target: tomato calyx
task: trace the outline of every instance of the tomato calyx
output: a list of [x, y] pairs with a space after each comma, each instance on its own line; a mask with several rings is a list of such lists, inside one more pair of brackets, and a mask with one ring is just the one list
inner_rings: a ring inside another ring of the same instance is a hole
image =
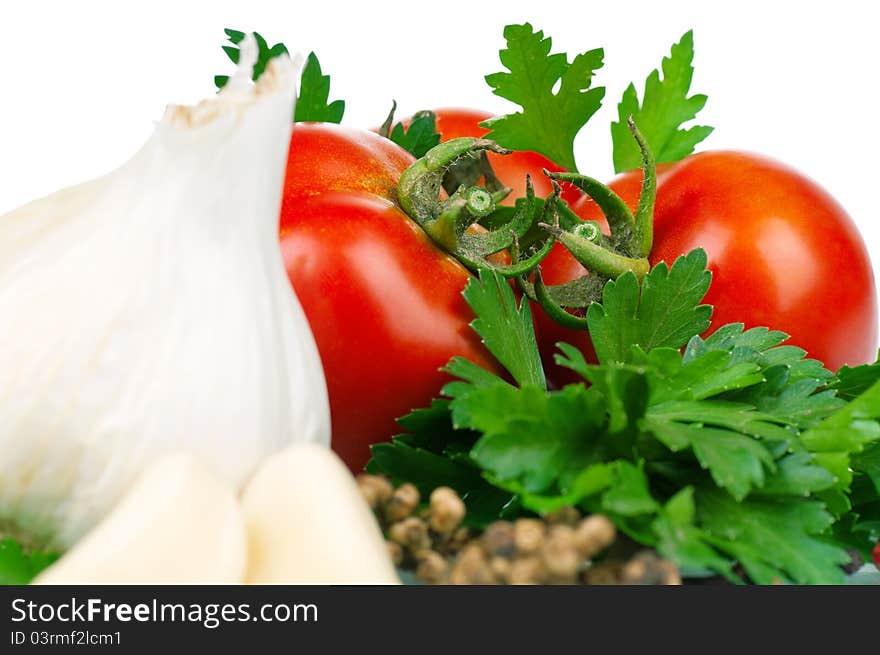
[[555, 224], [538, 223], [540, 227], [556, 237], [580, 263], [586, 266], [594, 273], [607, 278], [615, 278], [631, 270], [641, 280], [647, 273], [650, 266], [646, 257], [630, 257], [606, 245], [609, 240], [604, 238], [598, 225], [588, 223], [577, 225], [570, 229], [562, 229], [557, 220]]
[[558, 190], [558, 182], [567, 182], [577, 187], [594, 201], [604, 216], [610, 229], [610, 235], [606, 237], [598, 223], [581, 221], [564, 202], [560, 201], [554, 224], [542, 222], [538, 225], [547, 233], [555, 237], [588, 272], [579, 278], [561, 285], [548, 286], [544, 284], [539, 267], [535, 270], [534, 280], [520, 279], [520, 286], [528, 297], [539, 304], [552, 319], [565, 327], [588, 330], [586, 319], [568, 311], [585, 309], [591, 302], [601, 300], [601, 293], [606, 281], [631, 271], [640, 280], [648, 273], [650, 266], [648, 259], [653, 245], [653, 217], [657, 186], [655, 157], [631, 116], [627, 121], [642, 156], [643, 181], [636, 213], [632, 212], [624, 200], [608, 186], [591, 177], [577, 173], [543, 171]]
[[[509, 278], [526, 274], [548, 255], [555, 242], [555, 236], [541, 234], [524, 249], [519, 248], [521, 241], [538, 221], [552, 221], [556, 208], [557, 192], [542, 201], [536, 199], [531, 181], [527, 179], [526, 197], [517, 200], [512, 216], [496, 229], [474, 231], [469, 228], [484, 219], [490, 223], [499, 203], [511, 192], [500, 184], [491, 172], [485, 153], [507, 154], [511, 152], [488, 140], [471, 137], [460, 137], [437, 145], [407, 169], [400, 177], [397, 192], [399, 205], [440, 247], [453, 256], [473, 272], [489, 269]], [[504, 251], [511, 253], [511, 264], [505, 264], [489, 261], [488, 257]], [[450, 185], [450, 175], [456, 186], [446, 199], [441, 199], [441, 191]], [[479, 179], [486, 179], [486, 187], [474, 184]]]
[[[436, 243], [473, 272], [489, 268], [508, 278], [514, 278], [525, 295], [540, 305], [553, 320], [566, 327], [584, 330], [588, 328], [583, 312], [592, 302], [600, 300], [605, 282], [631, 271], [640, 280], [649, 272], [649, 256], [653, 243], [653, 213], [656, 195], [656, 168], [654, 156], [631, 117], [628, 124], [642, 155], [643, 181], [639, 201], [635, 212], [608, 186], [591, 177], [576, 173], [542, 171], [552, 184], [552, 192], [544, 199], [536, 199], [531, 181], [527, 175], [526, 196], [517, 200], [512, 215], [494, 229], [476, 232], [470, 229], [477, 221], [491, 226], [497, 217], [511, 209], [495, 207], [510, 192], [495, 179], [485, 156], [487, 152], [510, 154], [508, 150], [487, 139], [472, 137], [451, 139], [432, 148], [401, 175], [397, 191], [399, 205]], [[588, 272], [580, 278], [560, 285], [545, 285], [540, 270], [541, 262], [548, 256], [558, 240]], [[596, 203], [608, 223], [610, 234], [606, 236], [598, 222], [583, 222], [561, 198], [561, 182], [569, 183], [582, 191]], [[510, 263], [502, 265], [488, 258], [503, 251], [510, 253]], [[444, 190], [449, 194], [445, 199], [440, 196]], [[477, 185], [481, 179], [487, 186]]]
[[389, 139], [393, 128], [395, 115], [397, 108], [396, 100], [392, 100], [392, 106], [386, 118], [378, 129], [378, 134], [384, 138]]
[[[478, 156], [481, 151], [490, 151], [501, 154], [510, 154], [510, 150], [502, 148], [492, 141], [473, 137], [460, 137], [437, 145], [420, 158], [401, 175], [398, 187], [398, 199], [405, 212], [425, 229], [432, 236], [437, 235], [436, 240], [442, 245], [454, 250], [456, 244], [447, 237], [448, 227], [455, 234], [463, 233], [467, 226], [477, 218], [485, 215], [494, 209], [494, 204], [489, 204], [485, 195], [479, 191], [474, 192], [458, 187], [447, 200], [441, 203], [439, 197], [447, 171], [462, 159]], [[493, 193], [487, 189], [475, 186], [469, 188], [480, 189], [492, 196], [492, 202], [500, 202], [510, 191], [506, 189], [498, 190]], [[450, 226], [435, 227], [434, 224], [442, 217]], [[473, 219], [465, 225], [468, 218]]]

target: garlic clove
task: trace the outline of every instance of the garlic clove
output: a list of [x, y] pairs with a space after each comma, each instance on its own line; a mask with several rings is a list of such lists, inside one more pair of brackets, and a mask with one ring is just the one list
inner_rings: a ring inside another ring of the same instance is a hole
[[347, 467], [328, 448], [314, 444], [296, 444], [269, 458], [260, 468], [243, 492], [242, 501], [247, 531], [249, 556], [245, 581], [252, 584], [400, 584], [381, 532]]
[[170, 107], [147, 143], [124, 165], [106, 176], [37, 201], [0, 218], [0, 519], [55, 547], [66, 549], [101, 521], [141, 472], [170, 452], [189, 452], [234, 488], [241, 489], [266, 456], [300, 440], [329, 444], [329, 411], [323, 373], [309, 325], [287, 278], [278, 243], [278, 219], [290, 137], [297, 71], [287, 56], [273, 59], [255, 85], [250, 79], [255, 55], [252, 36], [243, 43], [239, 70], [223, 91], [193, 107]]
[[33, 584], [236, 584], [242, 581], [246, 565], [246, 539], [241, 508], [231, 488], [188, 455], [178, 454], [166, 457], [146, 471], [105, 519], [59, 560], [36, 578]]

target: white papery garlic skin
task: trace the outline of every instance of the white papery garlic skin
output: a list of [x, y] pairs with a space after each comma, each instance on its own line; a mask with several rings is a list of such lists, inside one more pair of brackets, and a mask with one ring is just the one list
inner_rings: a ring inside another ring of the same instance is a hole
[[96, 524], [121, 497], [138, 474], [169, 452], [185, 451], [238, 490], [264, 457], [295, 441], [329, 443], [329, 411], [320, 359], [307, 322], [286, 276], [278, 244], [277, 227], [290, 134], [296, 70], [287, 56], [273, 59], [255, 86], [249, 81], [256, 50], [251, 36], [242, 45], [240, 70], [217, 96], [194, 107], [170, 107], [150, 140], [128, 163], [105, 177], [54, 194], [0, 217], [0, 518], [63, 549]]

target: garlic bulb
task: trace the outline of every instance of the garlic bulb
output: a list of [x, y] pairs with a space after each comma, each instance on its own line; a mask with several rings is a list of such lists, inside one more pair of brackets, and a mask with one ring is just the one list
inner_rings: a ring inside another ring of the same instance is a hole
[[329, 443], [329, 412], [321, 364], [308, 324], [286, 277], [277, 240], [277, 224], [290, 135], [296, 71], [287, 57], [273, 59], [255, 86], [249, 81], [257, 50], [251, 36], [242, 46], [240, 70], [217, 96], [192, 107], [170, 106], [152, 137], [132, 159], [108, 176], [59, 192], [0, 217], [0, 517], [63, 549], [99, 522], [141, 471], [167, 453], [184, 450], [238, 490], [264, 457], [297, 440]]

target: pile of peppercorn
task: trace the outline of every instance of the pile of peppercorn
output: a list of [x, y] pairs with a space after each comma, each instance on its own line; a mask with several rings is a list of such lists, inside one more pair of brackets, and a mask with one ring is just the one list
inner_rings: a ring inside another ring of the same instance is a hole
[[611, 521], [600, 513], [583, 517], [577, 509], [568, 507], [542, 517], [493, 522], [480, 533], [473, 532], [463, 525], [466, 512], [464, 503], [455, 491], [447, 487], [435, 488], [425, 504], [415, 486], [408, 483], [395, 487], [384, 477], [362, 474], [357, 479], [360, 490], [375, 514], [385, 535], [391, 558], [399, 569], [413, 573], [420, 582], [436, 584], [681, 584], [681, 578], [675, 565], [650, 550], [639, 549], [627, 539], [619, 538]]

